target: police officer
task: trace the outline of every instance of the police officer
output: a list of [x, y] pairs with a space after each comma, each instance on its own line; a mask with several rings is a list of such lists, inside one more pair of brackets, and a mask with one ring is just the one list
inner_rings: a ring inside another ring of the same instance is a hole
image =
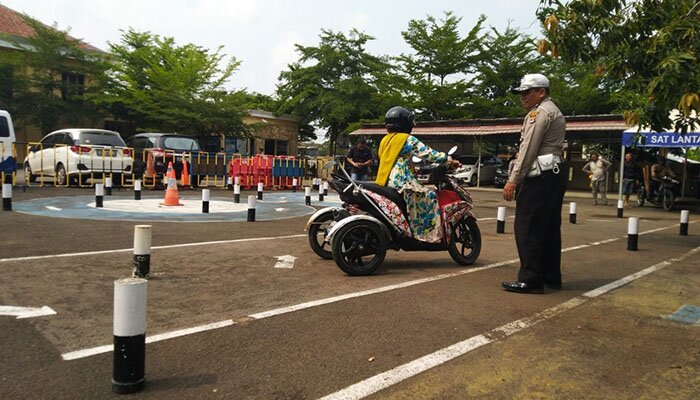
[[553, 289], [561, 289], [561, 273], [560, 269], [561, 253], [561, 208], [566, 185], [566, 175], [563, 170], [562, 159], [566, 123], [563, 115], [549, 97], [549, 81], [543, 74], [527, 74], [522, 78], [520, 86], [510, 91], [521, 95], [521, 104], [528, 113], [523, 124], [518, 158], [508, 181], [503, 190], [503, 196], [506, 201], [512, 201], [517, 187], [518, 194], [515, 219], [515, 237], [521, 264], [516, 282], [502, 282], [502, 286], [505, 290], [518, 293], [543, 293], [545, 285]]

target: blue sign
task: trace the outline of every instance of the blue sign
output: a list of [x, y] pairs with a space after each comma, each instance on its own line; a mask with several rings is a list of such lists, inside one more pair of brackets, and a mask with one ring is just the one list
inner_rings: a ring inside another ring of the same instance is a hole
[[638, 133], [630, 132], [623, 132], [622, 143], [623, 145], [628, 147], [633, 146], [635, 137], [637, 135], [636, 147], [700, 147], [700, 132], [689, 132], [684, 134], [669, 132], [642, 132]]

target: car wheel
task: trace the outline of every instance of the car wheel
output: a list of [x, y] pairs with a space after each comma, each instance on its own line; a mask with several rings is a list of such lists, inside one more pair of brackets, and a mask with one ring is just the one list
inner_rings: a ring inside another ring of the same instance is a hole
[[62, 164], [59, 164], [56, 168], [56, 186], [66, 186], [67, 182], [67, 174], [65, 168]]
[[37, 176], [33, 174], [32, 173], [31, 169], [28, 162], [24, 164], [24, 169], [25, 183], [29, 184], [35, 182], [37, 178]]
[[473, 187], [477, 185], [477, 175], [478, 174], [474, 173], [469, 180], [469, 186], [471, 186]]
[[476, 221], [474, 218], [468, 216], [461, 219], [454, 228], [452, 232], [448, 252], [454, 261], [461, 265], [470, 265], [474, 263], [480, 254], [481, 246], [481, 237], [480, 230]]
[[379, 226], [373, 222], [359, 220], [350, 222], [341, 228], [334, 236], [332, 246], [332, 250], [333, 258], [339, 268], [349, 275], [355, 276], [372, 275], [382, 264], [386, 254], [386, 250]]

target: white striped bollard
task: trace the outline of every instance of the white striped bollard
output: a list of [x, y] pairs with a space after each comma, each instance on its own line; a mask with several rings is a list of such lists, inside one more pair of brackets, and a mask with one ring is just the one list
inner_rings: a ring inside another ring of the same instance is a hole
[[2, 186], [2, 194], [3, 210], [6, 211], [12, 211], [12, 184], [10, 183], [3, 183]]
[[150, 273], [150, 260], [152, 236], [152, 225], [136, 225], [134, 231], [133, 263], [133, 270], [132, 277], [147, 278]]
[[577, 207], [577, 203], [573, 202], [570, 202], [569, 209], [569, 222], [572, 224], [576, 224]]
[[624, 211], [624, 201], [622, 200], [618, 200], [617, 203], [617, 218], [623, 218]]
[[638, 239], [639, 217], [630, 217], [628, 220], [628, 239], [627, 250], [634, 251], [638, 251]]
[[240, 176], [235, 176], [234, 179], [234, 185], [239, 185], [240, 187]]
[[292, 192], [295, 193], [296, 193], [297, 190], [298, 180], [297, 178], [293, 178], [292, 183]]
[[497, 214], [497, 233], [504, 233], [505, 231], [506, 209], [506, 207], [498, 207]]
[[324, 181], [323, 184], [323, 190], [324, 196], [326, 196], [328, 195], [329, 183], [326, 181]]
[[240, 184], [236, 183], [235, 185], [234, 183], [234, 202], [236, 203], [240, 203]]
[[306, 186], [305, 188], [304, 186], [305, 194], [305, 205], [310, 206], [311, 206], [311, 187]]
[[112, 178], [110, 177], [106, 177], [105, 180], [105, 191], [107, 196], [111, 196], [112, 194]]
[[210, 190], [208, 189], [203, 189], [202, 192], [202, 213], [209, 213], [210, 192]]
[[683, 236], [687, 236], [688, 234], [689, 218], [689, 210], [682, 210], [680, 214], [680, 230], [679, 234]]
[[247, 222], [255, 222], [256, 202], [256, 197], [253, 195], [249, 195], [248, 198], [248, 205]]
[[263, 189], [264, 187], [262, 182], [258, 182], [257, 187], [257, 199], [259, 200], [263, 200]]
[[229, 176], [227, 179], [227, 184], [226, 188], [229, 190], [232, 190], [233, 188], [233, 178]]
[[324, 193], [323, 188], [321, 182], [319, 182], [318, 198], [319, 202], [323, 202], [324, 200]]
[[314, 191], [319, 189], [319, 179], [317, 178], [313, 178], [312, 183], [312, 188]]
[[134, 179], [134, 199], [137, 200], [141, 200], [142, 182], [140, 179], [136, 179], [135, 181]]
[[101, 208], [103, 207], [104, 189], [104, 188], [103, 184], [99, 183], [98, 183], [96, 184], [95, 185], [96, 207]]
[[114, 340], [112, 386], [112, 392], [120, 394], [125, 394], [137, 392], [143, 389], [145, 385], [145, 351], [147, 292], [147, 280], [140, 278], [127, 278], [114, 281], [114, 319], [113, 332]]

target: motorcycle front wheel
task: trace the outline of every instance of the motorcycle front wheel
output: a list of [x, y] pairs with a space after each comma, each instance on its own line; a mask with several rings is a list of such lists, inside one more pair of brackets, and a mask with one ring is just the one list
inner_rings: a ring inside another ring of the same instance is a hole
[[637, 192], [637, 202], [640, 207], [644, 206], [645, 202], [645, 199], [646, 195], [644, 187], [640, 187]]
[[479, 227], [475, 219], [470, 216], [466, 216], [459, 221], [453, 229], [448, 250], [450, 255], [454, 261], [461, 265], [470, 265], [474, 263], [480, 254], [481, 246], [481, 236]]
[[333, 257], [329, 244], [325, 242], [325, 237], [330, 226], [333, 221], [333, 212], [329, 211], [318, 216], [311, 224], [308, 231], [308, 238], [311, 249], [319, 256], [324, 259], [332, 259]]
[[662, 195], [662, 205], [665, 211], [670, 211], [673, 209], [675, 202], [675, 197], [673, 191], [666, 189], [664, 189]]
[[381, 266], [386, 254], [386, 250], [380, 228], [375, 222], [359, 220], [350, 222], [344, 226], [334, 235], [332, 243], [332, 256], [338, 267], [347, 274], [353, 276], [358, 276], [371, 275]]

